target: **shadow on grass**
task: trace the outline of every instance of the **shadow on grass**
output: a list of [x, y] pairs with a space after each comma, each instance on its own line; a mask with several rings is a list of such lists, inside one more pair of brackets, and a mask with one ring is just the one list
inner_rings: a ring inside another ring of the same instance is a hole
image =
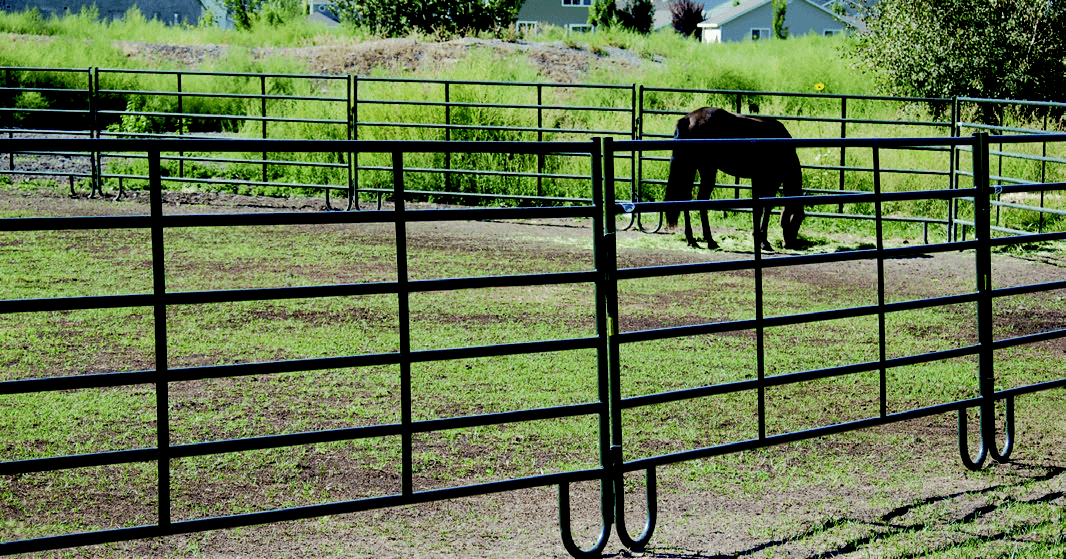
[[[1054, 548], [1060, 550], [1052, 555], [1059, 557], [1066, 542], [1066, 518], [1062, 513], [1043, 516], [1025, 513], [1027, 507], [1063, 507], [1066, 496], [1062, 490], [1051, 490], [1054, 481], [1066, 472], [1066, 466], [1012, 461], [1010, 472], [1000, 475], [1015, 477], [1011, 482], [991, 484], [980, 489], [926, 497], [894, 508], [875, 518], [839, 517], [811, 525], [803, 531], [730, 553], [716, 554], [677, 549], [649, 550], [639, 557], [662, 559], [735, 559], [757, 556], [783, 556], [810, 559], [827, 559], [864, 551], [872, 556], [906, 559], [942, 554], [946, 556], [985, 556], [1006, 554], [1012, 556], [1010, 546], [1032, 546], [1033, 551], [1022, 556], [1039, 556]], [[985, 548], [1002, 542], [1003, 549], [994, 550]], [[846, 530], [849, 535], [834, 534]]]

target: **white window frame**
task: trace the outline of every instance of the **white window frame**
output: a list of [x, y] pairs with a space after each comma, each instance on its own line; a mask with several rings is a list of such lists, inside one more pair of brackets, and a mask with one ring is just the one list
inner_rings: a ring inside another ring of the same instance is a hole
[[[757, 40], [767, 40], [772, 38], [772, 33], [770, 28], [750, 28], [749, 38], [754, 41]], [[758, 36], [755, 35], [758, 33]]]
[[590, 7], [592, 3], [592, 0], [561, 0], [561, 5], [564, 7], [578, 7], [576, 8], [585, 7]]
[[829, 37], [838, 35], [843, 33], [845, 31], [841, 28], [824, 28], [823, 31], [823, 36]]
[[566, 25], [567, 33], [576, 32], [594, 32], [596, 28], [592, 25], [587, 23], [571, 23]]
[[520, 33], [529, 33], [533, 34], [537, 33], [538, 27], [538, 22], [530, 20], [519, 20], [515, 22], [515, 29]]

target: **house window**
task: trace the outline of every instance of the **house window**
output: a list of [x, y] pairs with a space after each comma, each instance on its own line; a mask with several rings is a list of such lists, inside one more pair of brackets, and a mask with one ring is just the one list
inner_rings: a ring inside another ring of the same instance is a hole
[[568, 32], [590, 32], [594, 31], [594, 26], [586, 23], [571, 23], [566, 26]]
[[827, 37], [838, 35], [844, 32], [843, 31], [842, 29], [824, 29], [823, 31], [823, 35]]
[[579, 7], [587, 7], [591, 6], [592, 0], [562, 0], [562, 6]]
[[771, 30], [768, 28], [751, 28], [751, 38], [753, 41], [771, 39]]
[[538, 21], [526, 21], [520, 20], [516, 22], [516, 29], [519, 33], [524, 34], [536, 34], [538, 27]]

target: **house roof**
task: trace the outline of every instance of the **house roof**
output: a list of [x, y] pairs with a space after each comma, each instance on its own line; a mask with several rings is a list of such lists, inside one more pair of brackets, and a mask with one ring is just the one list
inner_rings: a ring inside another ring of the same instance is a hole
[[[712, 25], [721, 26], [771, 2], [773, 0], [734, 0], [725, 2], [705, 12], [705, 22], [700, 26], [707, 27]], [[854, 18], [840, 16], [820, 3], [809, 0], [794, 0], [804, 2], [833, 18], [853, 27], [860, 27], [862, 23]]]
[[721, 4], [705, 12], [705, 23], [724, 24], [772, 1], [770, 0], [739, 0], [738, 2], [728, 1]]
[[328, 27], [339, 27], [340, 23], [335, 19], [326, 14], [314, 10], [307, 18], [309, 22], [320, 23], [325, 25]]

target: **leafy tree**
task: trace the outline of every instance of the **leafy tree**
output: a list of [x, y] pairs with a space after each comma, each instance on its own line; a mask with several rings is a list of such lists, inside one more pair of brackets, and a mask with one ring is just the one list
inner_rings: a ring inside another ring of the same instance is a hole
[[788, 27], [784, 27], [787, 7], [787, 0], [772, 0], [772, 29], [775, 37], [782, 39], [787, 39], [789, 32]]
[[589, 14], [587, 22], [591, 25], [598, 27], [610, 27], [617, 21], [617, 9], [615, 0], [593, 0], [589, 10]]
[[277, 26], [289, 21], [303, 16], [303, 6], [299, 0], [224, 0], [224, 4], [230, 19], [237, 29], [250, 30], [256, 22], [261, 22], [271, 26]]
[[261, 3], [260, 0], [224, 0], [224, 4], [229, 17], [237, 29], [246, 30], [252, 28], [253, 16]]
[[[868, 29], [848, 51], [860, 67], [873, 74], [885, 93], [904, 96], [940, 97], [963, 96], [985, 98], [1044, 100], [1060, 99], [1066, 81], [1066, 0], [881, 0], [868, 22]], [[933, 111], [942, 112], [948, 105], [934, 102]], [[988, 122], [996, 121], [997, 114], [982, 114]]]
[[690, 0], [677, 0], [669, 5], [672, 27], [679, 33], [687, 37], [695, 37], [699, 31], [698, 24], [704, 22], [705, 18], [703, 14], [704, 8], [704, 4], [698, 4]]
[[452, 35], [473, 31], [498, 31], [514, 24], [523, 0], [407, 0], [400, 2], [393, 0], [334, 0], [334, 9], [340, 19], [357, 25], [365, 25], [386, 36], [403, 36], [415, 31], [443, 33]]
[[654, 7], [651, 0], [630, 0], [624, 9], [619, 10], [618, 16], [621, 24], [624, 28], [632, 30], [638, 33], [645, 34], [649, 34], [654, 23]]
[[614, 0], [593, 0], [589, 13], [588, 23], [597, 27], [609, 28], [616, 25], [643, 34], [650, 33], [653, 22], [654, 7], [651, 0], [629, 0], [623, 8], [618, 8]]

